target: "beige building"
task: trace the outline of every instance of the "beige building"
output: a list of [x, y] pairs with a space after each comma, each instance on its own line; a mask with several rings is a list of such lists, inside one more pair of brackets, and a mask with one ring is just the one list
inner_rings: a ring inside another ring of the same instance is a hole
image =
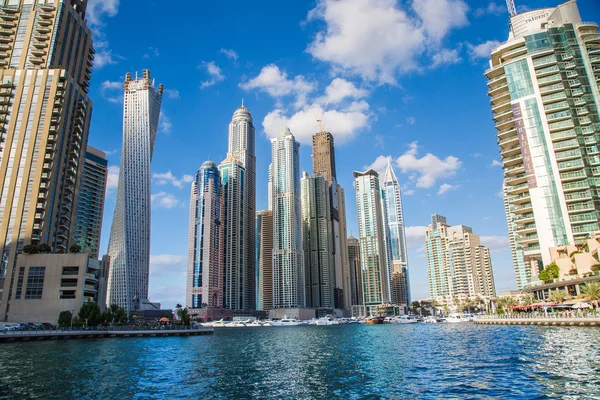
[[86, 0], [0, 0], [0, 109], [0, 287], [4, 288], [0, 305], [0, 319], [10, 316], [8, 299], [13, 299], [16, 291], [16, 258], [25, 245], [47, 243], [57, 253], [66, 252], [72, 243], [75, 224], [75, 213], [92, 108], [88, 93], [94, 56], [91, 32], [85, 23]]
[[273, 215], [272, 211], [257, 211], [256, 216], [257, 258], [258, 279], [257, 284], [257, 310], [271, 310], [273, 306], [273, 258], [272, 254], [273, 248]]
[[94, 302], [98, 301], [99, 273], [101, 266], [101, 261], [90, 259], [87, 253], [79, 254], [20, 254], [17, 259], [15, 288], [12, 294], [8, 316], [8, 322], [46, 322], [57, 324], [59, 312], [69, 310], [76, 316], [84, 302]]

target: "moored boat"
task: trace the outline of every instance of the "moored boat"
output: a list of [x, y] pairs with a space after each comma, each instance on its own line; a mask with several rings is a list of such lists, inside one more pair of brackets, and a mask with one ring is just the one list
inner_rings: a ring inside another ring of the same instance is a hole
[[365, 323], [368, 324], [372, 325], [375, 324], [383, 324], [385, 320], [385, 317], [381, 316], [372, 316], [365, 319]]
[[271, 321], [271, 326], [296, 326], [301, 325], [304, 323], [303, 322], [295, 318], [291, 318], [285, 314], [284, 318], [283, 318], [279, 320], [275, 320]]

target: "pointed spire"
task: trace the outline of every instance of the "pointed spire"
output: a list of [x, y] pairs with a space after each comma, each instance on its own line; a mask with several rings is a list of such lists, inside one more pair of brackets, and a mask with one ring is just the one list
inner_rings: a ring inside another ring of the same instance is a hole
[[244, 107], [244, 100], [242, 97], [241, 107]]
[[398, 181], [393, 168], [391, 164], [391, 159], [389, 156], [387, 159], [387, 164], [384, 182], [389, 182], [398, 183]]

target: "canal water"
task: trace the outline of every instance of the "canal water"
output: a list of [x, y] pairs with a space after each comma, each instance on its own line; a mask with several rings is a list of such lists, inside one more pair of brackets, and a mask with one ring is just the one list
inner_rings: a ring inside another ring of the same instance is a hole
[[193, 399], [254, 398], [332, 399], [419, 398], [428, 399], [449, 398], [472, 399], [494, 398], [527, 399], [562, 398], [580, 399], [600, 398], [600, 328], [501, 326], [483, 326], [466, 324], [367, 325], [243, 328], [217, 329], [212, 336], [156, 338], [102, 339], [1, 344], [0, 349], [0, 399], [157, 399], [188, 398]]

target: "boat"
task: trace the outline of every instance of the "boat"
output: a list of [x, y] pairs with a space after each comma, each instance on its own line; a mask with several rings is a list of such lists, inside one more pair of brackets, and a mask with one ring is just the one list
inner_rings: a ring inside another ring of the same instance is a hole
[[329, 315], [326, 316], [318, 319], [317, 319], [315, 324], [318, 326], [322, 326], [337, 325], [339, 322], [335, 320], [335, 318]]
[[385, 317], [381, 316], [372, 316], [365, 319], [365, 323], [370, 325], [377, 324], [383, 324], [385, 319]]
[[226, 327], [227, 324], [224, 321], [224, 319], [220, 319], [222, 320], [212, 322], [210, 326], [215, 327], [213, 328], [220, 327]]
[[393, 324], [413, 324], [418, 323], [418, 320], [410, 317], [406, 315], [402, 315], [402, 316], [393, 317], [390, 322]]
[[437, 318], [436, 318], [432, 316], [428, 317], [427, 317], [422, 321], [425, 323], [438, 323], [438, 322]]
[[466, 322], [466, 320], [463, 316], [463, 315], [456, 313], [452, 313], [446, 318], [446, 322], [449, 323], [459, 323]]
[[249, 323], [246, 323], [246, 326], [249, 327], [262, 327], [263, 325], [259, 320], [255, 320]]
[[271, 321], [271, 326], [296, 326], [301, 325], [304, 323], [303, 322], [295, 318], [290, 318], [289, 316], [285, 315], [282, 319], [279, 320], [275, 320]]
[[246, 327], [246, 324], [243, 322], [245, 321], [233, 321], [233, 322], [226, 324], [225, 323], [225, 327], [230, 328], [239, 328]]

